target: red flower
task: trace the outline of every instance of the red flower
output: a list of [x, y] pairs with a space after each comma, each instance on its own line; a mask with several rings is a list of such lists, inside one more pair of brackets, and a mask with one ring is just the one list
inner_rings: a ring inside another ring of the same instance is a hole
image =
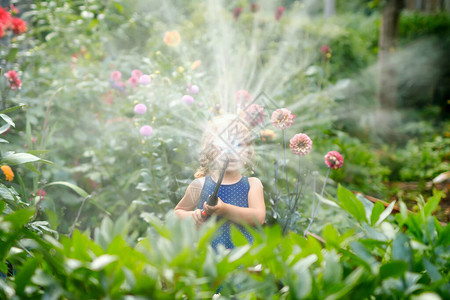
[[9, 83], [11, 90], [16, 90], [21, 88], [21, 84], [22, 84], [21, 80], [19, 79], [17, 74], [16, 71], [12, 70], [9, 70], [5, 75]]
[[0, 8], [0, 25], [4, 25], [3, 26], [4, 29], [8, 29], [11, 25], [11, 16], [10, 12], [8, 12], [1, 7]]
[[25, 21], [19, 18], [13, 18], [11, 23], [12, 31], [17, 35], [19, 35], [25, 33], [27, 30], [27, 25]]
[[337, 169], [341, 168], [344, 162], [344, 160], [341, 154], [337, 151], [329, 151], [325, 156], [325, 162], [328, 167], [333, 169]]
[[251, 8], [250, 8], [252, 12], [256, 12], [260, 10], [260, 5], [259, 5], [256, 3], [251, 3]]
[[41, 189], [37, 189], [36, 194], [36, 196], [38, 196], [42, 198], [43, 201], [44, 199], [44, 198], [46, 195], [46, 191]]
[[0, 38], [2, 38], [5, 34], [5, 33], [1, 24], [0, 25]]
[[276, 9], [275, 18], [278, 22], [279, 21], [281, 17], [282, 17], [285, 10], [285, 7], [279, 6], [281, 7], [279, 7]]
[[236, 21], [239, 17], [242, 11], [242, 7], [236, 7], [233, 12], [233, 16]]

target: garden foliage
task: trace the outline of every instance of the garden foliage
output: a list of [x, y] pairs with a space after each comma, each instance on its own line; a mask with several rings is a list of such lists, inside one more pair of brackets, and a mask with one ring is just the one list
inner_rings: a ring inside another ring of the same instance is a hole
[[[445, 72], [436, 67], [421, 77], [427, 90], [415, 84], [422, 65], [439, 66], [447, 40], [439, 45], [433, 35], [448, 32], [448, 16], [431, 17], [404, 15], [400, 22], [401, 45], [408, 50], [398, 55], [411, 58], [431, 44], [436, 51], [409, 65], [407, 75], [400, 77], [400, 92], [397, 139], [388, 143], [373, 136], [374, 66], [376, 61], [378, 13], [346, 15], [324, 20], [314, 13], [314, 4], [295, 1], [284, 7], [270, 1], [253, 2], [243, 1], [73, 1], [56, 0], [23, 2], [0, 12], [1, 79], [0, 144], [0, 298], [118, 298], [149, 297], [157, 299], [190, 298], [210, 298], [221, 287], [221, 295], [247, 299], [262, 298], [376, 298], [385, 299], [427, 296], [444, 299], [450, 297], [449, 275], [450, 229], [433, 216], [443, 195], [438, 191], [417, 200], [417, 211], [412, 214], [400, 200], [399, 213], [392, 217], [393, 205], [372, 204], [360, 194], [355, 196], [350, 189], [377, 195], [387, 194], [384, 181], [428, 181], [448, 168], [449, 139], [445, 113]], [[209, 244], [217, 225], [210, 221], [197, 231], [190, 222], [181, 222], [168, 212], [180, 200], [196, 169], [201, 134], [208, 118], [241, 107], [247, 101], [256, 101], [252, 113], [266, 120], [267, 128], [254, 124], [256, 160], [254, 175], [263, 181], [267, 208], [267, 224], [260, 229], [248, 228], [254, 234], [254, 245], [248, 245], [237, 229], [232, 232], [235, 250], [214, 252]], [[276, 130], [269, 122], [273, 110], [286, 106], [296, 116], [289, 129]], [[325, 176], [331, 161], [324, 162], [324, 154], [335, 149], [345, 158], [345, 163]], [[292, 153], [280, 154], [290, 138]], [[323, 237], [304, 236], [305, 227]], [[322, 206], [318, 215], [308, 213], [315, 207]], [[416, 38], [422, 38], [410, 48], [406, 47]], [[416, 85], [420, 91], [410, 96]], [[299, 149], [301, 141], [309, 147]]]

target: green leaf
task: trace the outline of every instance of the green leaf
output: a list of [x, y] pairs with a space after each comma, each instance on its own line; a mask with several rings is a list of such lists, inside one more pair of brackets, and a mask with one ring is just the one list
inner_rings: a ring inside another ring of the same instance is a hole
[[30, 207], [25, 209], [20, 209], [4, 217], [4, 220], [10, 222], [15, 226], [13, 227], [18, 228], [29, 222], [31, 218], [34, 214], [34, 209]]
[[[7, 140], [0, 138], [0, 143], [9, 143]], [[0, 132], [0, 134], [1, 134], [1, 133]]]
[[396, 260], [403, 261], [407, 262], [409, 264], [410, 268], [412, 268], [413, 262], [413, 252], [408, 238], [405, 234], [401, 233], [399, 233], [393, 241], [392, 244], [392, 260]]
[[3, 163], [13, 166], [15, 165], [22, 164], [39, 161], [50, 164], [54, 164], [52, 162], [45, 160], [42, 159], [38, 157], [28, 153], [13, 153], [3, 158]]
[[370, 223], [371, 223], [372, 226], [376, 223], [380, 216], [380, 215], [384, 210], [385, 206], [380, 202], [376, 202], [372, 210]]
[[60, 185], [65, 186], [71, 189], [79, 195], [84, 198], [88, 197], [89, 195], [88, 193], [81, 188], [71, 183], [64, 181], [57, 181], [45, 185], [43, 188], [50, 186], [56, 185]]
[[123, 5], [119, 4], [118, 2], [114, 2], [114, 5], [117, 10], [120, 14], [123, 14], [124, 13], [124, 9]]
[[4, 121], [10, 125], [10, 126], [15, 127], [15, 125], [11, 118], [8, 115], [4, 114], [0, 114], [0, 116]]
[[0, 127], [0, 134], [4, 133], [5, 132], [11, 127], [10, 124], [7, 123]]
[[321, 194], [315, 193], [315, 195], [320, 202], [327, 205], [334, 207], [339, 207], [339, 205], [335, 202], [331, 200], [325, 198], [320, 195]]
[[448, 246], [450, 243], [450, 226], [448, 223], [439, 235], [437, 243], [437, 246], [441, 245], [446, 246]]
[[5, 114], [19, 109], [25, 107], [25, 104], [22, 104], [15, 106], [5, 109], [1, 111], [0, 110], [0, 114]]
[[367, 222], [364, 206], [353, 194], [352, 192], [343, 187], [344, 186], [339, 185], [338, 188], [338, 198], [341, 204], [341, 207], [355, 217], [358, 221]]
[[391, 213], [395, 205], [395, 201], [392, 201], [389, 206], [382, 212], [379, 218], [375, 224], [375, 226], [377, 226], [383, 222]]
[[16, 293], [20, 296], [26, 297], [25, 296], [24, 291], [31, 278], [35, 272], [37, 267], [39, 266], [41, 259], [40, 257], [36, 257], [31, 259], [26, 260], [22, 267], [20, 269], [15, 277], [16, 287]]
[[323, 274], [323, 278], [324, 284], [328, 286], [329, 285], [336, 284], [341, 282], [343, 277], [343, 267], [340, 263], [339, 261], [339, 257], [334, 249], [333, 251], [327, 252], [324, 253], [324, 262], [325, 264]]
[[17, 55], [19, 49], [15, 47], [11, 47], [13, 48], [10, 48], [9, 52], [5, 57], [6, 61], [13, 62], [15, 59]]
[[434, 191], [434, 195], [430, 198], [428, 200], [425, 206], [424, 207], [424, 212], [425, 218], [426, 218], [432, 214], [436, 209], [437, 208], [442, 196], [442, 192], [440, 192]]
[[408, 269], [408, 265], [406, 262], [402, 261], [389, 261], [381, 266], [380, 269], [379, 275], [382, 281], [383, 280], [390, 277], [392, 277], [397, 278], [403, 275]]
[[425, 257], [423, 257], [423, 263], [426, 270], [428, 274], [431, 279], [431, 282], [435, 282], [440, 280], [442, 279], [442, 275], [439, 273], [438, 268], [434, 265]]
[[235, 225], [231, 225], [231, 235], [232, 241], [236, 247], [239, 247], [248, 244], [248, 242], [244, 235]]
[[91, 266], [90, 264], [90, 269], [96, 271], [102, 270], [104, 268], [108, 265], [117, 260], [118, 260], [118, 256], [105, 254], [98, 257], [92, 261]]

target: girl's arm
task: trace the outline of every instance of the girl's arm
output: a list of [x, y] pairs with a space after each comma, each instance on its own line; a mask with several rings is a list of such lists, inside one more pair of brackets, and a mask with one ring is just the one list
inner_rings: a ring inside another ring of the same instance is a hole
[[263, 186], [261, 182], [258, 178], [254, 177], [250, 177], [249, 180], [250, 187], [248, 195], [248, 208], [235, 206], [230, 204], [225, 203], [219, 198], [218, 202], [216, 206], [209, 206], [206, 204], [203, 206], [208, 214], [214, 214], [221, 215], [234, 222], [239, 224], [258, 225], [263, 225], [265, 218], [265, 205], [263, 191]]
[[[186, 191], [184, 196], [177, 205], [174, 210], [176, 215], [181, 218], [191, 217], [195, 217], [196, 210], [194, 209], [197, 207], [200, 197], [201, 192], [203, 185], [204, 180], [200, 179], [195, 179], [188, 187]], [[200, 217], [200, 212], [197, 212]]]

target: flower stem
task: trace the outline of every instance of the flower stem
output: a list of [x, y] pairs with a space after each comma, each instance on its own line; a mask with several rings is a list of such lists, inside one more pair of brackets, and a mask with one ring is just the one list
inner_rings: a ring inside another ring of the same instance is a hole
[[285, 178], [286, 182], [287, 192], [289, 203], [289, 207], [291, 207], [290, 203], [291, 201], [289, 186], [288, 175], [287, 167], [286, 150], [286, 134], [284, 129], [283, 132], [283, 139], [284, 157], [284, 164]]
[[83, 199], [79, 209], [77, 215], [73, 224], [70, 232], [68, 236], [71, 237], [81, 214], [81, 212], [87, 199], [90, 198], [90, 195], [89, 195]]
[[313, 202], [311, 216], [309, 224], [307, 228], [304, 233], [304, 236], [305, 238], [314, 221], [318, 211], [321, 201], [321, 199], [323, 196], [324, 191], [328, 177], [330, 172], [330, 168], [329, 167], [324, 181], [324, 183], [321, 192], [321, 198], [319, 198], [316, 208], [315, 205], [315, 196], [316, 182], [316, 178], [314, 175], [313, 192]]

